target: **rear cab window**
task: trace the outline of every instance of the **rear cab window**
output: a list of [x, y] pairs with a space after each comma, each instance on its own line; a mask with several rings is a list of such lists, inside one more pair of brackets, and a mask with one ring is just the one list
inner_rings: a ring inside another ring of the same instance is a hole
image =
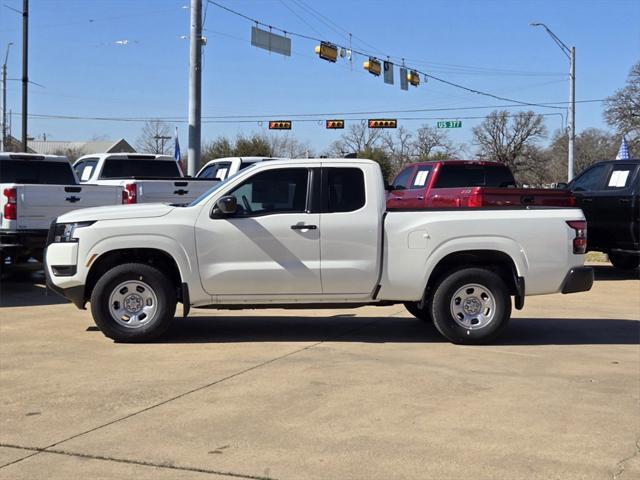
[[100, 177], [102, 179], [112, 179], [134, 177], [160, 178], [165, 177], [169, 177], [174, 178], [182, 176], [177, 162], [170, 160], [114, 158], [106, 158]]
[[440, 170], [434, 188], [481, 187], [498, 187], [503, 188], [515, 186], [515, 181], [508, 167], [504, 166], [491, 166], [474, 164], [464, 165], [451, 165], [443, 164]]
[[5, 183], [32, 184], [69, 185], [76, 185], [76, 180], [71, 165], [67, 162], [40, 160], [28, 160], [8, 159], [0, 162], [0, 182]]

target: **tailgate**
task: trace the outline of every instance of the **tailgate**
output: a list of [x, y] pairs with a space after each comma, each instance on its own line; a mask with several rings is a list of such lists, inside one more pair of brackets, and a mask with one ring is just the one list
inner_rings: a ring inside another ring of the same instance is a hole
[[88, 185], [77, 186], [53, 185], [17, 185], [18, 191], [17, 207], [18, 215], [18, 229], [48, 229], [52, 221], [57, 217], [70, 211], [82, 208], [117, 204], [120, 200], [121, 196], [119, 187]]
[[563, 190], [545, 189], [483, 188], [483, 206], [504, 206], [513, 205], [552, 206], [571, 207], [575, 206], [575, 198], [568, 192]]
[[188, 204], [200, 196], [204, 192], [219, 182], [215, 180], [201, 181], [185, 180], [143, 180], [141, 181], [134, 181], [137, 187], [137, 195], [138, 203], [157, 203]]

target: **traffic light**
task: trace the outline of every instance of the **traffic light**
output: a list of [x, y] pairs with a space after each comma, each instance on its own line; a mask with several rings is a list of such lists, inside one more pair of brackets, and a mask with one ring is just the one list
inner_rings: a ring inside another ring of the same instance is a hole
[[320, 58], [331, 62], [336, 62], [338, 55], [338, 48], [337, 46], [327, 42], [321, 42], [321, 44], [315, 47], [315, 53], [319, 55]]
[[338, 119], [334, 119], [330, 120], [326, 120], [326, 129], [344, 129], [344, 120]]
[[376, 76], [380, 76], [382, 68], [380, 61], [379, 61], [373, 57], [369, 57], [369, 60], [364, 62], [363, 65], [364, 69], [368, 71], [372, 74]]
[[420, 84], [420, 77], [418, 72], [414, 70], [412, 70], [407, 73], [407, 79], [410, 84], [416, 87]]
[[279, 120], [277, 121], [269, 121], [269, 126], [267, 127], [271, 130], [291, 130], [292, 126], [292, 122], [288, 120]]
[[397, 128], [397, 119], [368, 119], [368, 128]]

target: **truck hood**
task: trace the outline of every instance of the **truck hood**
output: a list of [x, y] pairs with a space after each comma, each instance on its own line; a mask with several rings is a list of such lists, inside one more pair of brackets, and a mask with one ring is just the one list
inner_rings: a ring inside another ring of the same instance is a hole
[[87, 221], [114, 220], [121, 219], [151, 218], [164, 216], [170, 212], [176, 207], [161, 203], [151, 203], [147, 204], [139, 204], [125, 205], [107, 206], [75, 210], [58, 217], [57, 223], [69, 223]]

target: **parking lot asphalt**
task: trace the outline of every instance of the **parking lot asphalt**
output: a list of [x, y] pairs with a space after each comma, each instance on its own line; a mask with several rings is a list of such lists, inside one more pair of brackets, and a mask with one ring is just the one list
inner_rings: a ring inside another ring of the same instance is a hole
[[553, 479], [640, 478], [640, 282], [635, 274], [619, 274], [606, 264], [596, 266], [597, 280], [591, 292], [527, 298], [524, 311], [517, 311], [504, 336], [491, 346], [458, 346], [445, 342], [432, 327], [410, 316], [402, 306], [316, 311], [285, 310], [241, 311], [194, 310], [188, 319], [177, 319], [169, 334], [159, 342], [133, 345], [113, 343], [95, 328], [88, 311], [81, 311], [45, 290], [41, 274], [22, 271], [0, 283], [0, 479], [48, 478], [389, 479]]

